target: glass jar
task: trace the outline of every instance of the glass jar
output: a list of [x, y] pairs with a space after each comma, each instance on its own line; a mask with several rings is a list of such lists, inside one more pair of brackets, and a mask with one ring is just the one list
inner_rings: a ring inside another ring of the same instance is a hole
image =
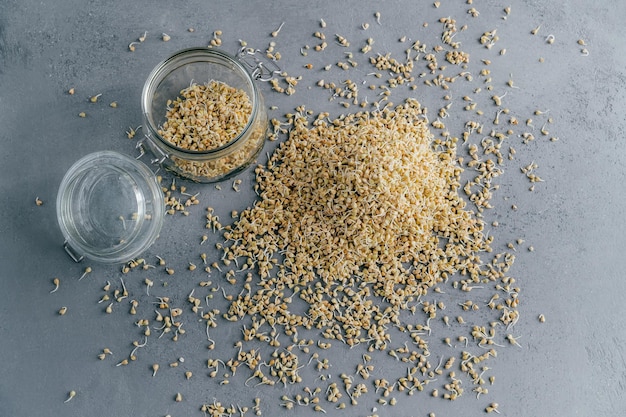
[[152, 170], [142, 162], [120, 153], [109, 151], [101, 151], [87, 155], [75, 163], [66, 173], [59, 187], [56, 204], [58, 222], [65, 239], [64, 249], [77, 263], [84, 257], [104, 263], [119, 263], [128, 261], [136, 257], [154, 243], [160, 233], [165, 212], [165, 204], [162, 191]]
[[[197, 182], [216, 182], [234, 175], [242, 170], [254, 160], [262, 148], [267, 135], [268, 119], [262, 96], [253, 78], [260, 79], [267, 66], [260, 64], [250, 65], [244, 58], [255, 53], [244, 50], [235, 58], [219, 50], [207, 48], [191, 48], [182, 50], [157, 65], [149, 75], [144, 85], [142, 96], [143, 125], [145, 137], [139, 145], [142, 151], [148, 150], [154, 157], [153, 162], [158, 163], [168, 170], [178, 175]], [[205, 85], [214, 81], [219, 82], [236, 89], [245, 92], [251, 103], [251, 109], [247, 122], [241, 131], [228, 142], [220, 146], [203, 150], [184, 149], [165, 138], [160, 132], [167, 120], [167, 113], [172, 102], [178, 98], [183, 90], [194, 84]], [[251, 76], [246, 67], [254, 69]]]

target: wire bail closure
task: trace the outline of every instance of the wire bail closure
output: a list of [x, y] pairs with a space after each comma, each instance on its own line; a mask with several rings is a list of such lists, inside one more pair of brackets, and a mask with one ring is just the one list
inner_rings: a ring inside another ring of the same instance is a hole
[[[144, 138], [137, 142], [136, 148], [139, 152], [139, 154], [135, 159], [139, 160], [140, 159], [149, 152], [153, 156], [150, 160], [151, 165], [159, 165], [163, 163], [169, 156], [169, 155], [156, 146], [154, 146], [149, 135], [145, 135]], [[146, 146], [149, 149], [146, 152]]]
[[281, 72], [281, 68], [277, 65], [275, 61], [269, 59], [262, 55], [260, 50], [256, 49], [242, 47], [236, 55], [236, 58], [249, 69], [250, 69], [252, 78], [262, 81], [267, 82], [273, 78], [275, 74], [279, 74]]
[[82, 261], [84, 259], [84, 255], [83, 255], [79, 253], [72, 247], [70, 245], [66, 239], [63, 244], [63, 247], [66, 252], [71, 258], [74, 262], [78, 263]]

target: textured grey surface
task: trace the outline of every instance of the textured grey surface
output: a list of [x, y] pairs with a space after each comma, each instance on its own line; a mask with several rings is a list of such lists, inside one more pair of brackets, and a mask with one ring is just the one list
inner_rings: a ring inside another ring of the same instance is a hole
[[[623, 1], [511, 1], [511, 15], [503, 21], [503, 2], [443, 0], [437, 10], [430, 1], [320, 1], [310, 4], [300, 1], [251, 2], [241, 1], [64, 1], [0, 0], [0, 213], [0, 416], [201, 416], [200, 404], [217, 401], [251, 407], [253, 397], [261, 397], [264, 416], [289, 414], [278, 406], [283, 387], [245, 387], [241, 377], [224, 386], [207, 376], [206, 358], [229, 358], [240, 333], [238, 325], [222, 321], [212, 335], [219, 343], [216, 351], [208, 351], [203, 327], [190, 320], [187, 335], [178, 342], [153, 337], [130, 366], [115, 366], [142, 337], [126, 302], [114, 304], [114, 314], [104, 314], [105, 304], [98, 304], [106, 280], [119, 287], [120, 267], [74, 263], [63, 253], [54, 205], [58, 184], [72, 163], [91, 151], [111, 149], [135, 155], [135, 140], [128, 140], [123, 132], [142, 123], [139, 99], [145, 77], [155, 64], [180, 48], [208, 44], [214, 30], [223, 30], [223, 50], [234, 51], [242, 38], [254, 47], [266, 48], [272, 31], [285, 22], [276, 42], [286, 72], [304, 77], [293, 96], [280, 95], [263, 86], [267, 106], [279, 106], [273, 117], [289, 111], [301, 103], [316, 110], [344, 111], [314, 84], [321, 78], [365, 80], [371, 69], [365, 62], [346, 76], [335, 67], [328, 75], [319, 69], [346, 56], [330, 37], [338, 32], [350, 39], [356, 58], [367, 36], [375, 39], [374, 51], [402, 57], [407, 45], [397, 42], [402, 35], [434, 46], [441, 31], [438, 17], [451, 16], [470, 27], [458, 36], [477, 69], [480, 58], [491, 58], [495, 92], [504, 92], [510, 73], [520, 90], [509, 89], [504, 101], [523, 120], [536, 109], [549, 110], [554, 122], [548, 129], [561, 140], [552, 143], [535, 129], [537, 140], [524, 147], [518, 139], [516, 160], [507, 163], [487, 219], [499, 221], [494, 247], [506, 251], [505, 243], [523, 238], [512, 273], [522, 289], [521, 318], [514, 331], [523, 348], [506, 347], [491, 365], [497, 382], [477, 401], [469, 386], [465, 396], [454, 402], [417, 395], [398, 394], [397, 407], [378, 405], [375, 395], [340, 413], [348, 415], [421, 416], [483, 415], [486, 403], [498, 401], [503, 416], [622, 415], [626, 409], [626, 335], [621, 324], [626, 288], [622, 264], [626, 230], [623, 213], [626, 64], [626, 41], [619, 30], [626, 12]], [[183, 307], [187, 293], [206, 275], [184, 270], [190, 261], [199, 262], [197, 245], [204, 231], [204, 208], [211, 204], [225, 219], [232, 208], [240, 211], [254, 202], [252, 169], [241, 175], [243, 192], [235, 193], [227, 181], [219, 192], [213, 185], [186, 184], [203, 202], [187, 216], [168, 217], [162, 235], [145, 259], [163, 256], [178, 272], [170, 278], [160, 269], [149, 272], [157, 284], [151, 293], [170, 296]], [[448, 122], [452, 133], [459, 134], [467, 117], [460, 98], [481, 84], [477, 76], [474, 82], [453, 86], [455, 101]], [[136, 271], [124, 277], [133, 295], [142, 299], [143, 316], [153, 319], [142, 282], [146, 275]], [[421, 85], [411, 94], [434, 111], [443, 105], [443, 90]], [[320, 17], [327, 21], [328, 51], [301, 56], [300, 47], [315, 44]], [[519, 167], [537, 161], [539, 175], [546, 180], [531, 193]], [[497, 28], [501, 41], [489, 52], [476, 41], [482, 32]], [[331, 354], [338, 364], [349, 363], [354, 352], [337, 345]], [[149, 38], [131, 54], [126, 46], [147, 30]], [[107, 346], [115, 354], [101, 363], [96, 356]], [[484, 90], [479, 103], [492, 114], [488, 92]], [[586, 39], [590, 56], [582, 56], [577, 39]], [[61, 279], [61, 289], [50, 295], [53, 276]], [[77, 282], [85, 266], [92, 265], [93, 273]], [[297, 415], [315, 415], [311, 408], [297, 407]], [[166, 366], [182, 356], [186, 360], [177, 369]], [[151, 378], [151, 363], [161, 363], [159, 374]], [[475, 19], [466, 14], [470, 6], [482, 13]], [[78, 396], [65, 405], [68, 391], [77, 390]], [[303, 387], [289, 386], [284, 391], [292, 396]], [[321, 401], [330, 415], [338, 413], [331, 404]], [[87, 98], [102, 93], [101, 101], [93, 105]], [[188, 382], [182, 374], [187, 368], [195, 373]], [[63, 318], [55, 312], [63, 305], [69, 310]], [[163, 31], [172, 37], [167, 44], [159, 39]], [[182, 403], [173, 401], [177, 391], [185, 395]], [[556, 37], [552, 46], [544, 41], [549, 33]], [[381, 359], [378, 376], [384, 376], [385, 362]], [[537, 322], [539, 313], [547, 316], [544, 325]], [[534, 37], [529, 31], [540, 24], [540, 32]], [[381, 11], [380, 25], [375, 22], [374, 12]], [[115, 110], [107, 105], [115, 99], [120, 104]], [[77, 90], [73, 97], [65, 93], [71, 86]], [[371, 24], [366, 33], [360, 28], [363, 22]], [[302, 68], [311, 61], [314, 71]], [[36, 196], [45, 202], [36, 207]]]

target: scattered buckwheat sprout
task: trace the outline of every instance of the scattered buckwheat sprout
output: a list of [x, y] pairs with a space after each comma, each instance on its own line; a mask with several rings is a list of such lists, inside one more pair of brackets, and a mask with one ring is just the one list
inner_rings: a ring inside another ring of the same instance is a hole
[[99, 360], [103, 360], [106, 359], [107, 355], [112, 355], [112, 351], [108, 348], [104, 348], [102, 352], [98, 356]]
[[270, 33], [272, 37], [277, 37], [279, 33], [283, 26], [284, 26], [285, 22], [282, 22], [277, 29]]
[[84, 278], [89, 274], [92, 272], [92, 268], [88, 266], [89, 267], [86, 267], [83, 273], [79, 278], [78, 280], [80, 281]]
[[64, 403], [68, 403], [70, 401], [74, 398], [75, 398], [77, 394], [75, 390], [70, 390], [72, 391], [69, 391], [67, 399], [64, 402]]
[[[332, 109], [318, 113], [301, 106], [269, 123], [273, 140], [286, 139], [254, 169], [256, 200], [251, 207], [230, 211], [231, 224], [222, 224], [215, 210], [208, 207], [204, 227], [223, 238], [213, 249], [190, 254], [186, 259], [202, 259], [201, 269], [189, 261], [155, 259], [166, 275], [176, 273], [177, 286], [190, 277], [199, 277], [181, 299], [144, 277], [118, 289], [108, 281], [100, 300], [107, 314], [129, 315], [145, 339], [134, 342], [131, 354], [115, 366], [125, 366], [138, 358], [134, 355], [149, 342], [170, 343], [185, 334], [183, 323], [199, 321], [206, 349], [211, 355], [226, 352], [213, 330], [219, 326], [239, 326], [231, 357], [207, 360], [205, 374], [217, 387], [238, 384], [257, 390], [280, 387], [278, 407], [294, 411], [303, 406], [320, 414], [374, 400], [379, 408], [401, 403], [400, 392], [409, 396], [422, 392], [451, 402], [464, 395], [490, 396], [487, 386], [495, 381], [487, 366], [501, 347], [518, 344], [510, 329], [519, 321], [519, 288], [509, 275], [522, 240], [496, 254], [491, 232], [499, 223], [488, 216], [507, 157], [514, 159], [513, 140], [532, 141], [531, 123], [522, 134], [524, 115], [506, 100], [511, 110], [502, 107], [503, 95], [480, 93], [497, 89], [495, 69], [487, 59], [471, 61], [468, 53], [461, 51], [461, 41], [470, 42], [451, 16], [439, 19], [442, 35], [428, 45], [401, 33], [397, 36], [406, 50], [396, 55], [380, 48], [373, 38], [347, 40], [352, 34], [336, 27], [335, 42], [326, 39], [324, 19], [311, 32], [317, 44], [294, 49], [298, 58], [311, 51], [341, 50], [340, 57], [320, 64], [306, 74], [325, 69], [324, 78], [310, 84], [325, 90], [337, 111], [357, 105], [359, 112], [330, 117]], [[178, 132], [211, 112], [196, 98], [210, 92], [207, 86], [193, 84], [168, 106], [185, 122], [171, 128], [171, 138], [190, 150], [220, 146], [221, 134], [193, 140]], [[199, 203], [198, 196], [174, 181], [162, 185], [168, 214], [190, 213], [187, 208]], [[394, 90], [420, 91], [423, 87], [441, 89], [445, 103], [429, 110], [413, 98], [394, 105]], [[259, 397], [250, 408], [212, 402], [199, 407], [206, 417], [261, 415]], [[284, 72], [269, 84], [267, 91], [291, 95], [302, 78]], [[245, 99], [235, 90], [227, 101], [236, 105], [237, 120], [247, 122]], [[331, 360], [335, 350], [345, 346], [357, 352], [350, 364]], [[145, 261], [135, 260], [122, 266], [122, 274], [140, 274], [150, 268]], [[479, 43], [489, 50], [500, 39], [496, 30], [480, 31]], [[472, 115], [457, 136], [452, 129], [453, 119], [466, 109]], [[182, 367], [185, 380], [203, 375], [180, 360], [169, 364], [170, 368]], [[534, 161], [521, 169], [531, 182], [540, 181]], [[398, 375], [372, 360], [373, 356], [405, 369]], [[214, 185], [219, 195], [239, 191], [240, 179], [228, 187]], [[222, 31], [214, 31], [210, 46], [220, 47]], [[162, 359], [154, 359], [150, 374], [155, 377]], [[112, 308], [128, 296], [131, 308]], [[279, 58], [273, 42], [263, 52]], [[454, 83], [473, 86], [458, 95]], [[486, 117], [491, 96], [496, 118]], [[361, 34], [371, 26], [365, 22], [355, 29]], [[266, 37], [276, 38], [283, 23]], [[139, 127], [125, 132], [131, 140]], [[442, 354], [440, 348], [456, 351], [453, 355]], [[472, 8], [468, 14], [476, 18], [480, 12]], [[494, 402], [485, 411], [498, 412]], [[307, 61], [298, 63], [296, 68], [308, 68]], [[197, 249], [198, 237], [192, 237], [192, 247]], [[200, 246], [210, 239], [200, 234]], [[173, 400], [182, 402], [182, 394], [176, 393]], [[373, 13], [380, 26], [381, 13]], [[481, 315], [491, 313], [490, 323]], [[508, 87], [517, 88], [509, 78]]]
[[129, 139], [133, 139], [135, 136], [137, 132], [141, 127], [142, 126], [138, 126], [135, 128], [129, 127], [129, 129], [125, 132], [128, 138]]
[[217, 47], [221, 46], [222, 42], [221, 37], [223, 33], [221, 30], [215, 30], [213, 33], [213, 37], [210, 42], [210, 47]]
[[491, 403], [490, 405], [486, 407], [485, 411], [488, 413], [494, 412], [500, 414], [500, 411], [498, 410], [499, 404], [497, 403]]
[[51, 294], [57, 292], [60, 286], [60, 279], [56, 277], [52, 280], [54, 287], [50, 292]]

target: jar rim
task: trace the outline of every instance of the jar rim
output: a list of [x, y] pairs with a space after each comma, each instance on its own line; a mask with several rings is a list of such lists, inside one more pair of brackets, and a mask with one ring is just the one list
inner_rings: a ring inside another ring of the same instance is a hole
[[[141, 98], [142, 111], [148, 126], [146, 126], [150, 135], [168, 148], [191, 157], [213, 155], [217, 157], [222, 153], [231, 152], [232, 148], [245, 141], [245, 137], [253, 125], [258, 113], [259, 90], [251, 75], [242, 63], [233, 56], [221, 50], [207, 47], [192, 47], [179, 50], [156, 65], [148, 76], [144, 85]], [[224, 145], [201, 151], [192, 150], [180, 147], [163, 138], [154, 124], [152, 114], [152, 98], [158, 85], [174, 70], [188, 64], [206, 61], [206, 58], [216, 58], [221, 59], [237, 68], [251, 88], [252, 93], [251, 102], [252, 108], [247, 123], [238, 135]], [[185, 61], [185, 59], [199, 58], [193, 61]], [[180, 61], [180, 65], [175, 65]]]

